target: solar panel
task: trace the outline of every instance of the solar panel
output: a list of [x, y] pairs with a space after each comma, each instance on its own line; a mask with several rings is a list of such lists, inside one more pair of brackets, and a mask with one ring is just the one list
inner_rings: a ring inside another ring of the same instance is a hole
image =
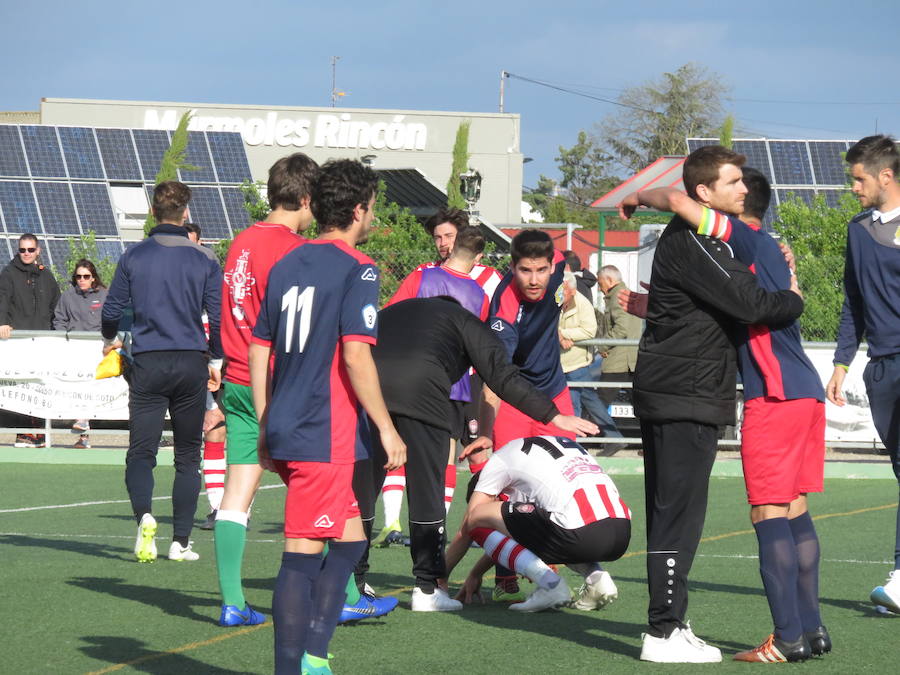
[[102, 236], [118, 236], [115, 216], [111, 204], [107, 185], [99, 183], [72, 183], [72, 189], [83, 232], [91, 230]]
[[70, 246], [67, 239], [49, 239], [44, 241], [42, 248], [42, 254], [45, 263], [49, 263], [62, 275], [68, 277], [69, 273], [66, 267], [66, 263], [69, 256]]
[[733, 143], [733, 150], [738, 153], [745, 155], [747, 159], [746, 166], [754, 168], [763, 173], [770, 182], [773, 182], [772, 172], [770, 167], [768, 155], [765, 141], [747, 141], [735, 140]]
[[697, 139], [693, 138], [687, 140], [688, 149], [689, 153], [701, 147], [712, 145], [716, 145], [720, 142], [715, 139]]
[[191, 186], [192, 196], [189, 206], [190, 214], [190, 220], [200, 226], [203, 238], [230, 238], [232, 235], [227, 222], [223, 204], [217, 187]]
[[105, 178], [93, 129], [81, 127], [59, 127], [58, 131], [64, 157], [67, 165], [70, 178], [101, 179]]
[[18, 234], [29, 232], [40, 234], [44, 232], [31, 184], [23, 181], [0, 181], [0, 208], [2, 212], [6, 231], [11, 234]]
[[798, 198], [808, 205], [811, 204], [815, 195], [815, 190], [811, 189], [791, 189], [787, 190], [776, 190], [778, 197], [779, 204], [783, 204], [791, 199]]
[[6, 238], [0, 238], [0, 260], [4, 261], [9, 260], [11, 261], [13, 256], [13, 240]]
[[129, 130], [123, 129], [102, 129], [98, 128], [96, 132], [103, 163], [109, 180], [124, 180], [141, 181], [140, 167], [137, 159]]
[[198, 170], [179, 170], [180, 180], [187, 182], [216, 183], [216, 177], [204, 132], [191, 131], [188, 135], [188, 143], [185, 154], [185, 163], [195, 166]]
[[251, 223], [250, 215], [244, 207], [244, 198], [243, 194], [239, 188], [227, 187], [222, 187], [222, 193], [225, 204], [225, 208], [232, 231], [236, 234], [250, 225]]
[[819, 189], [819, 194], [823, 195], [826, 203], [829, 207], [836, 208], [842, 195], [849, 193], [849, 190], [832, 190], [824, 189], [826, 190]]
[[815, 180], [816, 184], [835, 185], [845, 185], [848, 181], [846, 169], [842, 155], [848, 149], [845, 141], [810, 141], [809, 144], [811, 160], [815, 174]]
[[806, 143], [801, 141], [773, 141], [768, 142], [774, 169], [774, 179], [777, 184], [811, 184], [813, 180]]
[[20, 129], [32, 177], [66, 178], [66, 171], [55, 127], [51, 127], [31, 125], [22, 125]]
[[28, 177], [29, 175], [18, 127], [14, 125], [0, 125], [0, 175], [11, 177]]
[[223, 183], [240, 183], [246, 180], [253, 180], [250, 171], [242, 138], [240, 134], [232, 132], [218, 132], [210, 131], [206, 133], [209, 143], [210, 150], [216, 167], [219, 181]]
[[56, 182], [36, 182], [34, 184], [38, 204], [46, 234], [77, 235], [81, 233], [68, 183]]
[[163, 155], [169, 147], [170, 143], [168, 132], [164, 130], [137, 130], [133, 130], [135, 143], [140, 161], [144, 180], [154, 181], [160, 169]]
[[[117, 240], [97, 240], [96, 242], [99, 254], [101, 258], [107, 258], [117, 263], [123, 252], [123, 245], [121, 241]], [[104, 279], [104, 282], [108, 285], [113, 280], [109, 279]]]

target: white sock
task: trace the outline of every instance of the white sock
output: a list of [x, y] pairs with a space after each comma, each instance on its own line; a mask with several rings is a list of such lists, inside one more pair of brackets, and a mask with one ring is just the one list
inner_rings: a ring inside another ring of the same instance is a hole
[[220, 510], [217, 511], [216, 518], [217, 521], [229, 521], [246, 527], [248, 520], [248, 514], [244, 512], [233, 510]]
[[553, 588], [559, 583], [560, 577], [532, 552], [511, 538], [495, 530], [487, 537], [482, 545], [484, 552], [496, 562], [526, 577], [542, 588]]
[[384, 519], [385, 525], [389, 525], [399, 521], [406, 482], [405, 475], [386, 476], [384, 485], [382, 489], [382, 495], [384, 510]]

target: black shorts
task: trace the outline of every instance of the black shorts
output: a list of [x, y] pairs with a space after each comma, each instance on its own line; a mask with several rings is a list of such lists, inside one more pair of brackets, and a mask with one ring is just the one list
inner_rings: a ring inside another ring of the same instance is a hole
[[585, 563], [618, 560], [626, 551], [631, 537], [631, 520], [623, 518], [606, 518], [575, 529], [566, 529], [551, 521], [549, 513], [532, 503], [506, 502], [502, 508], [503, 521], [512, 538], [549, 564]]

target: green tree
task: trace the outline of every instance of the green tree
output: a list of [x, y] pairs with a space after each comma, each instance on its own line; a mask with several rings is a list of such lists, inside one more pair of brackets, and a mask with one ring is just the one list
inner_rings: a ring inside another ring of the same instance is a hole
[[94, 231], [89, 231], [88, 233], [68, 238], [68, 252], [65, 264], [65, 274], [61, 273], [55, 266], [51, 268], [55, 278], [64, 291], [70, 287], [72, 274], [75, 270], [76, 262], [82, 259], [87, 259], [94, 263], [101, 281], [104, 285], [109, 286], [116, 270], [117, 262], [106, 256], [101, 256], [96, 241], [96, 237]]
[[452, 162], [450, 174], [447, 185], [447, 206], [453, 208], [466, 209], [467, 205], [460, 191], [460, 175], [467, 171], [469, 158], [468, 147], [469, 134], [471, 122], [467, 120], [461, 122], [457, 130], [456, 137], [452, 153]]
[[687, 63], [672, 73], [663, 73], [660, 78], [623, 91], [617, 100], [624, 106], [601, 121], [597, 129], [600, 146], [619, 165], [631, 173], [638, 172], [663, 155], [687, 155], [686, 138], [690, 136], [716, 136], [724, 115], [722, 97], [730, 90], [722, 81], [721, 76], [693, 63]]
[[733, 139], [734, 119], [733, 115], [729, 114], [725, 118], [719, 130], [719, 144], [723, 147], [730, 149], [733, 147]]
[[[250, 222], [257, 222], [264, 221], [268, 216], [271, 210], [268, 202], [262, 195], [262, 191], [265, 187], [264, 182], [246, 180], [240, 186], [244, 199], [243, 206], [250, 218]], [[211, 246], [219, 259], [220, 265], [224, 265], [228, 251], [233, 239], [222, 239]], [[240, 230], [236, 230], [233, 235], [237, 235]]]
[[805, 298], [805, 310], [799, 321], [804, 339], [812, 341], [833, 341], [836, 337], [843, 297], [843, 274], [847, 224], [860, 209], [858, 200], [848, 191], [840, 196], [836, 209], [827, 205], [823, 195], [817, 195], [809, 205], [794, 195], [780, 205], [775, 228], [792, 248], [796, 259], [798, 281]]
[[546, 222], [546, 211], [557, 190], [557, 182], [542, 174], [539, 177], [537, 187], [523, 194], [522, 199], [531, 206], [532, 210], [541, 214]]
[[[194, 171], [200, 168], [185, 162], [186, 150], [189, 141], [188, 126], [192, 115], [189, 110], [182, 116], [176, 129], [173, 133], [171, 144], [162, 157], [160, 168], [155, 178], [154, 185], [165, 181], [178, 180], [178, 170]], [[144, 227], [145, 237], [157, 225], [152, 212], [147, 215]]]
[[571, 201], [583, 206], [589, 206], [593, 201], [613, 188], [619, 181], [618, 177], [611, 176], [608, 169], [612, 159], [598, 144], [596, 140], [583, 130], [578, 133], [577, 142], [570, 149], [559, 145], [559, 154], [555, 159], [558, 165], [562, 178], [559, 184], [567, 193]]

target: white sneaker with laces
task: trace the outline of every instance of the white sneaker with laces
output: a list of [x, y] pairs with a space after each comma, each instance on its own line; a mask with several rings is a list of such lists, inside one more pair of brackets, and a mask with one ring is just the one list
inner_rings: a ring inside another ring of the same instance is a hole
[[134, 551], [136, 557], [139, 562], [152, 562], [156, 560], [157, 556], [157, 549], [155, 539], [158, 527], [157, 523], [151, 514], [147, 513], [142, 516], [137, 531], [137, 536]]
[[186, 561], [190, 562], [197, 561], [200, 555], [192, 550], [192, 541], [190, 541], [187, 547], [183, 547], [177, 542], [173, 540], [168, 553], [168, 559], [175, 561]]
[[689, 625], [684, 628], [677, 628], [666, 638], [659, 638], [646, 634], [642, 634], [642, 648], [640, 659], [646, 661], [661, 663], [717, 663], [722, 661], [721, 651], [717, 648], [707, 644], [695, 635]]
[[564, 580], [560, 579], [559, 583], [553, 588], [543, 588], [539, 587], [530, 594], [527, 599], [522, 602], [509, 605], [510, 610], [521, 612], [537, 612], [557, 607], [566, 603], [570, 600], [571, 594], [569, 587]]
[[871, 601], [875, 604], [885, 607], [893, 613], [900, 614], [900, 569], [890, 571], [887, 582], [884, 585], [876, 587], [870, 594]]
[[586, 580], [579, 590], [577, 596], [572, 604], [573, 608], [584, 611], [601, 609], [618, 598], [618, 592], [617, 587], [607, 571], [602, 570], [595, 581], [591, 583]]
[[430, 612], [459, 611], [463, 608], [462, 603], [449, 597], [446, 591], [436, 587], [432, 594], [425, 593], [422, 589], [415, 587], [412, 592], [411, 611]]

